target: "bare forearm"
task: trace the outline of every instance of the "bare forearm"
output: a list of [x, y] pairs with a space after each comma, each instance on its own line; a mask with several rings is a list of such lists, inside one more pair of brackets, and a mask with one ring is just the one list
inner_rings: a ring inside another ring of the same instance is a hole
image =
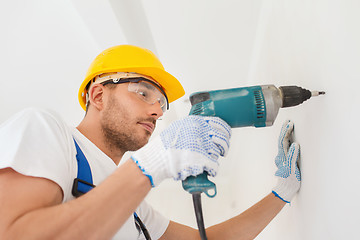
[[212, 226], [205, 231], [207, 231], [208, 239], [247, 239], [254, 239], [271, 221], [281, 210], [284, 206], [285, 202], [274, 196], [274, 194], [270, 193], [266, 197], [256, 204], [241, 214], [235, 217], [217, 225]]
[[100, 185], [83, 196], [67, 203], [32, 211], [16, 219], [10, 226], [7, 235], [7, 239], [48, 239], [107, 239], [111, 238], [129, 217], [151, 189], [151, 186], [149, 181], [132, 161], [127, 161], [113, 174]]

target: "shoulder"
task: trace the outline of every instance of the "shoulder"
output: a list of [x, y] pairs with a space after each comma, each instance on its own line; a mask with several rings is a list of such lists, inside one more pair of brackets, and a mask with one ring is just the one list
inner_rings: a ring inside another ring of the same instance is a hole
[[7, 146], [12, 146], [10, 149], [33, 152], [37, 150], [45, 152], [50, 145], [54, 151], [55, 148], [59, 152], [71, 152], [67, 144], [71, 142], [71, 133], [70, 128], [56, 113], [45, 110], [33, 108], [28, 108], [19, 112], [5, 122], [0, 127], [0, 143], [3, 150]]
[[65, 199], [70, 195], [67, 190], [71, 188], [73, 178], [68, 176], [72, 174], [76, 151], [74, 146], [70, 129], [61, 119], [56, 113], [45, 110], [33, 108], [27, 108], [16, 114], [0, 126], [0, 168], [11, 168], [24, 175], [49, 179], [58, 184], [63, 190]]
[[13, 131], [17, 131], [27, 129], [36, 129], [40, 130], [59, 129], [66, 129], [67, 127], [66, 123], [64, 122], [58, 114], [53, 111], [49, 110], [45, 110], [36, 108], [27, 108], [14, 115], [6, 121], [0, 125], [0, 131], [6, 131], [8, 130]]
[[37, 108], [27, 108], [22, 110], [13, 116], [7, 121], [4, 123], [20, 120], [38, 120], [42, 119], [50, 121], [62, 121], [59, 115], [55, 112], [50, 110], [46, 110]]

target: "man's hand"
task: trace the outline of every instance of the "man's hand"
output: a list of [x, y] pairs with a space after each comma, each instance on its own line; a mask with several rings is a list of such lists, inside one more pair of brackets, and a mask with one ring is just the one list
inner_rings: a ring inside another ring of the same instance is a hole
[[231, 136], [231, 128], [226, 122], [219, 118], [215, 117], [205, 117], [192, 115], [174, 122], [155, 139], [134, 153], [131, 158], [139, 167], [146, 176], [148, 176], [153, 187], [158, 186], [163, 179], [172, 178], [176, 180], [183, 180], [190, 176], [195, 176], [206, 171], [212, 176], [216, 175], [218, 167], [218, 160], [219, 156], [225, 156], [229, 147], [229, 140]]
[[299, 144], [295, 143], [290, 144], [294, 126], [293, 122], [288, 120], [283, 124], [279, 138], [278, 147], [278, 154], [275, 159], [275, 163], [278, 169], [274, 175], [278, 178], [278, 182], [273, 191], [274, 194], [285, 202], [289, 203], [295, 194], [299, 191], [300, 187], [301, 178], [299, 169], [297, 163], [300, 153], [300, 148]]

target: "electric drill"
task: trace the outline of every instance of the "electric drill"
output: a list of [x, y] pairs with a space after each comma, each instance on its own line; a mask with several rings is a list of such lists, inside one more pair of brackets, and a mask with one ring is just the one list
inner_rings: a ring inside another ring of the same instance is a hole
[[[310, 91], [297, 86], [283, 86], [278, 88], [273, 85], [261, 85], [256, 86], [237, 88], [209, 91], [199, 92], [193, 93], [190, 97], [190, 101], [192, 105], [189, 115], [215, 116], [221, 118], [229, 124], [232, 128], [253, 126], [260, 127], [272, 126], [277, 116], [279, 109], [299, 105], [313, 96], [317, 96], [325, 94], [325, 92], [319, 91]], [[201, 239], [207, 239], [204, 227], [201, 205], [201, 193], [205, 193], [209, 197], [214, 197], [216, 194], [216, 185], [208, 179], [206, 172], [196, 176], [189, 177], [182, 182], [183, 188], [187, 191], [192, 194], [197, 222], [201, 237]], [[210, 193], [210, 189], [215, 192]]]

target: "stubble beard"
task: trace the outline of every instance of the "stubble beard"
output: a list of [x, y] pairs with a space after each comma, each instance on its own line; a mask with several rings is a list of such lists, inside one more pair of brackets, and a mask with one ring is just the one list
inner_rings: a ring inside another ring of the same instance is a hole
[[146, 131], [139, 136], [139, 130], [134, 128], [133, 126], [137, 126], [137, 122], [140, 120], [130, 118], [131, 114], [130, 115], [131, 110], [121, 105], [111, 96], [109, 102], [108, 107], [104, 109], [103, 116], [101, 123], [102, 131], [105, 138], [106, 144], [115, 151], [120, 150], [123, 154], [127, 151], [135, 151], [139, 149], [145, 145], [148, 141], [152, 133]]

